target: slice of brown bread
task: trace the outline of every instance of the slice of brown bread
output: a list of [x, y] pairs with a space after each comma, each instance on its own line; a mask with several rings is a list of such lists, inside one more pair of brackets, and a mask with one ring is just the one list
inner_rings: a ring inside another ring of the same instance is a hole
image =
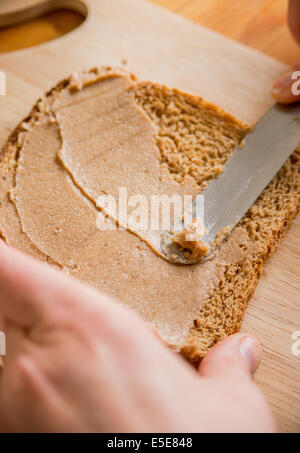
[[[180, 349], [181, 353], [190, 361], [197, 363], [216, 342], [240, 329], [247, 303], [253, 294], [266, 259], [274, 250], [300, 208], [300, 151], [296, 150], [264, 191], [260, 197], [240, 222], [238, 226], [248, 238], [239, 245], [246, 258], [241, 262], [227, 263], [221, 274], [205, 300], [199, 300], [199, 313], [190, 327], [189, 333]], [[237, 146], [241, 145], [249, 128], [215, 106], [207, 103], [201, 99], [154, 83], [137, 81], [134, 76], [130, 76], [133, 83], [131, 89], [136, 103], [155, 127], [155, 144], [159, 152], [160, 164], [168, 176], [181, 185], [188, 179], [200, 193], [210, 179], [217, 176], [224, 169], [224, 165]], [[14, 131], [1, 155], [0, 216], [0, 234], [4, 240], [39, 259], [61, 267], [55, 260], [40, 251], [25, 234], [18, 218], [16, 207], [11, 201], [19, 155], [28, 132], [32, 126], [39, 123], [45, 115], [45, 104], [49, 119], [55, 121], [51, 116], [49, 108], [58, 94], [68, 90], [78, 90], [87, 82], [91, 84], [104, 74], [113, 76], [125, 74], [124, 71], [108, 68], [79, 73], [60, 83], [37, 102], [30, 114]], [[9, 238], [9, 231], [14, 231], [14, 241]], [[141, 243], [141, 255], [145, 244]]]
[[[292, 221], [299, 211], [300, 203], [300, 145], [263, 192], [256, 202], [238, 224], [246, 229], [251, 239], [260, 243], [260, 254], [254, 253], [242, 264], [234, 264], [228, 265], [225, 273], [199, 311], [199, 316], [195, 320], [185, 345], [181, 353], [196, 364], [211, 347], [227, 336], [240, 330], [247, 304], [254, 292], [266, 261], [284, 236]], [[199, 106], [199, 100], [159, 86], [146, 83], [142, 84], [137, 94], [138, 101], [154, 123], [158, 125], [159, 133], [157, 138], [163, 162], [180, 182], [186, 172], [191, 173], [200, 187], [204, 187], [209, 178], [218, 175], [218, 165], [222, 167], [232, 152], [231, 148], [217, 149], [198, 148], [200, 140], [193, 148], [189, 147], [194, 137], [198, 137], [199, 126], [202, 122], [199, 116], [203, 115], [203, 111]], [[248, 129], [240, 123], [235, 133], [237, 144]], [[169, 138], [164, 143], [164, 137]]]

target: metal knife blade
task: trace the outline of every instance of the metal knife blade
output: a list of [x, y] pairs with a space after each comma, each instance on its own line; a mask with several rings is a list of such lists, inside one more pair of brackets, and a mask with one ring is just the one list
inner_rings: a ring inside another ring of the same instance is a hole
[[[258, 121], [255, 127], [246, 137], [245, 145], [241, 148], [236, 150], [225, 166], [224, 172], [217, 178], [210, 181], [206, 189], [200, 194], [204, 199], [204, 217], [203, 222], [206, 228], [207, 234], [200, 240], [207, 244], [211, 244], [215, 241], [217, 233], [224, 228], [232, 229], [253, 204], [300, 142], [300, 103], [287, 106], [276, 104]], [[166, 258], [172, 262], [180, 264], [193, 264], [200, 261], [188, 258], [185, 250], [172, 241], [173, 229], [177, 232], [184, 228], [182, 220], [178, 219], [171, 230], [162, 234], [161, 246], [162, 252]], [[193, 219], [199, 199], [198, 195], [191, 206]]]

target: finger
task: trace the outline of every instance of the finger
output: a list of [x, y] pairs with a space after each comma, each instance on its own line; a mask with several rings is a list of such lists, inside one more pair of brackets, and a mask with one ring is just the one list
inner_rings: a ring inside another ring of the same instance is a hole
[[[33, 426], [37, 426], [36, 431], [43, 432], [46, 430], [51, 432], [57, 430], [57, 426], [67, 421], [62, 416], [74, 415], [74, 410], [71, 404], [70, 411], [66, 411], [66, 401], [61, 396], [57, 389], [41, 369], [38, 363], [29, 355], [20, 353], [15, 362], [14, 372], [9, 378], [10, 394], [12, 391], [15, 396], [13, 401], [3, 393], [7, 384], [9, 372], [3, 378], [3, 387], [0, 402], [8, 412], [3, 409], [2, 420], [5, 432], [7, 429], [7, 423], [5, 423], [6, 418], [14, 432], [31, 432]], [[45, 413], [48, 417], [45, 420]], [[51, 426], [54, 422], [55, 427]], [[27, 410], [30, 405], [30, 411]]]
[[202, 376], [209, 377], [225, 376], [230, 377], [249, 377], [259, 365], [261, 358], [261, 348], [257, 339], [247, 334], [236, 334], [230, 336], [212, 348], [207, 354], [200, 364], [199, 371]]
[[272, 95], [276, 101], [280, 103], [288, 104], [300, 101], [300, 62], [298, 62], [278, 79], [274, 83], [271, 90]]
[[293, 35], [296, 41], [300, 44], [300, 4], [299, 0], [290, 0], [289, 2], [288, 17], [288, 22], [291, 32]]
[[0, 312], [4, 318], [23, 327], [28, 327], [42, 319], [47, 320], [56, 312], [57, 319], [61, 310], [68, 308], [71, 303], [73, 307], [78, 306], [82, 307], [83, 301], [87, 312], [92, 303], [98, 307], [105, 305], [111, 307], [115, 305], [107, 297], [83, 284], [65, 276], [60, 272], [45, 264], [39, 262], [7, 246], [0, 240]]
[[40, 266], [28, 257], [8, 247], [0, 240], [0, 309], [1, 317], [17, 323], [26, 327], [43, 314], [46, 304], [45, 297], [51, 289], [51, 281], [53, 286], [54, 277], [51, 273], [50, 277], [44, 266]]

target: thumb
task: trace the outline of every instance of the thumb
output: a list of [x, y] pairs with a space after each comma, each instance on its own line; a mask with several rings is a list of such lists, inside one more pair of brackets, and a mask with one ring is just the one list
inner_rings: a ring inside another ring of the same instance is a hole
[[300, 101], [300, 62], [298, 62], [290, 69], [282, 75], [279, 79], [275, 81], [272, 87], [271, 92], [276, 101], [280, 103], [287, 104], [294, 103]]
[[202, 376], [207, 377], [212, 377], [227, 376], [231, 378], [234, 377], [249, 377], [259, 365], [261, 358], [261, 348], [257, 339], [251, 335], [245, 334], [234, 334], [219, 343], [210, 350], [200, 364], [199, 371]]

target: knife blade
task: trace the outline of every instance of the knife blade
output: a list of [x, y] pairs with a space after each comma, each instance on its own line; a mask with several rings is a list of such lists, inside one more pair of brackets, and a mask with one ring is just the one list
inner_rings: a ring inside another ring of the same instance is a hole
[[[194, 220], [204, 197], [204, 215], [202, 220], [206, 231], [201, 241], [210, 246], [215, 240], [218, 233], [225, 228], [230, 232], [257, 199], [300, 142], [300, 103], [289, 105], [276, 104], [258, 121], [255, 127], [246, 137], [245, 145], [235, 151], [225, 166], [224, 172], [217, 178], [211, 180], [204, 191], [196, 197], [191, 207], [187, 211]], [[174, 242], [174, 233], [180, 232], [186, 225], [181, 219], [177, 219], [171, 230], [163, 233], [161, 240], [161, 251], [169, 261], [179, 264], [195, 264], [199, 259], [192, 259], [187, 255], [187, 251]]]

